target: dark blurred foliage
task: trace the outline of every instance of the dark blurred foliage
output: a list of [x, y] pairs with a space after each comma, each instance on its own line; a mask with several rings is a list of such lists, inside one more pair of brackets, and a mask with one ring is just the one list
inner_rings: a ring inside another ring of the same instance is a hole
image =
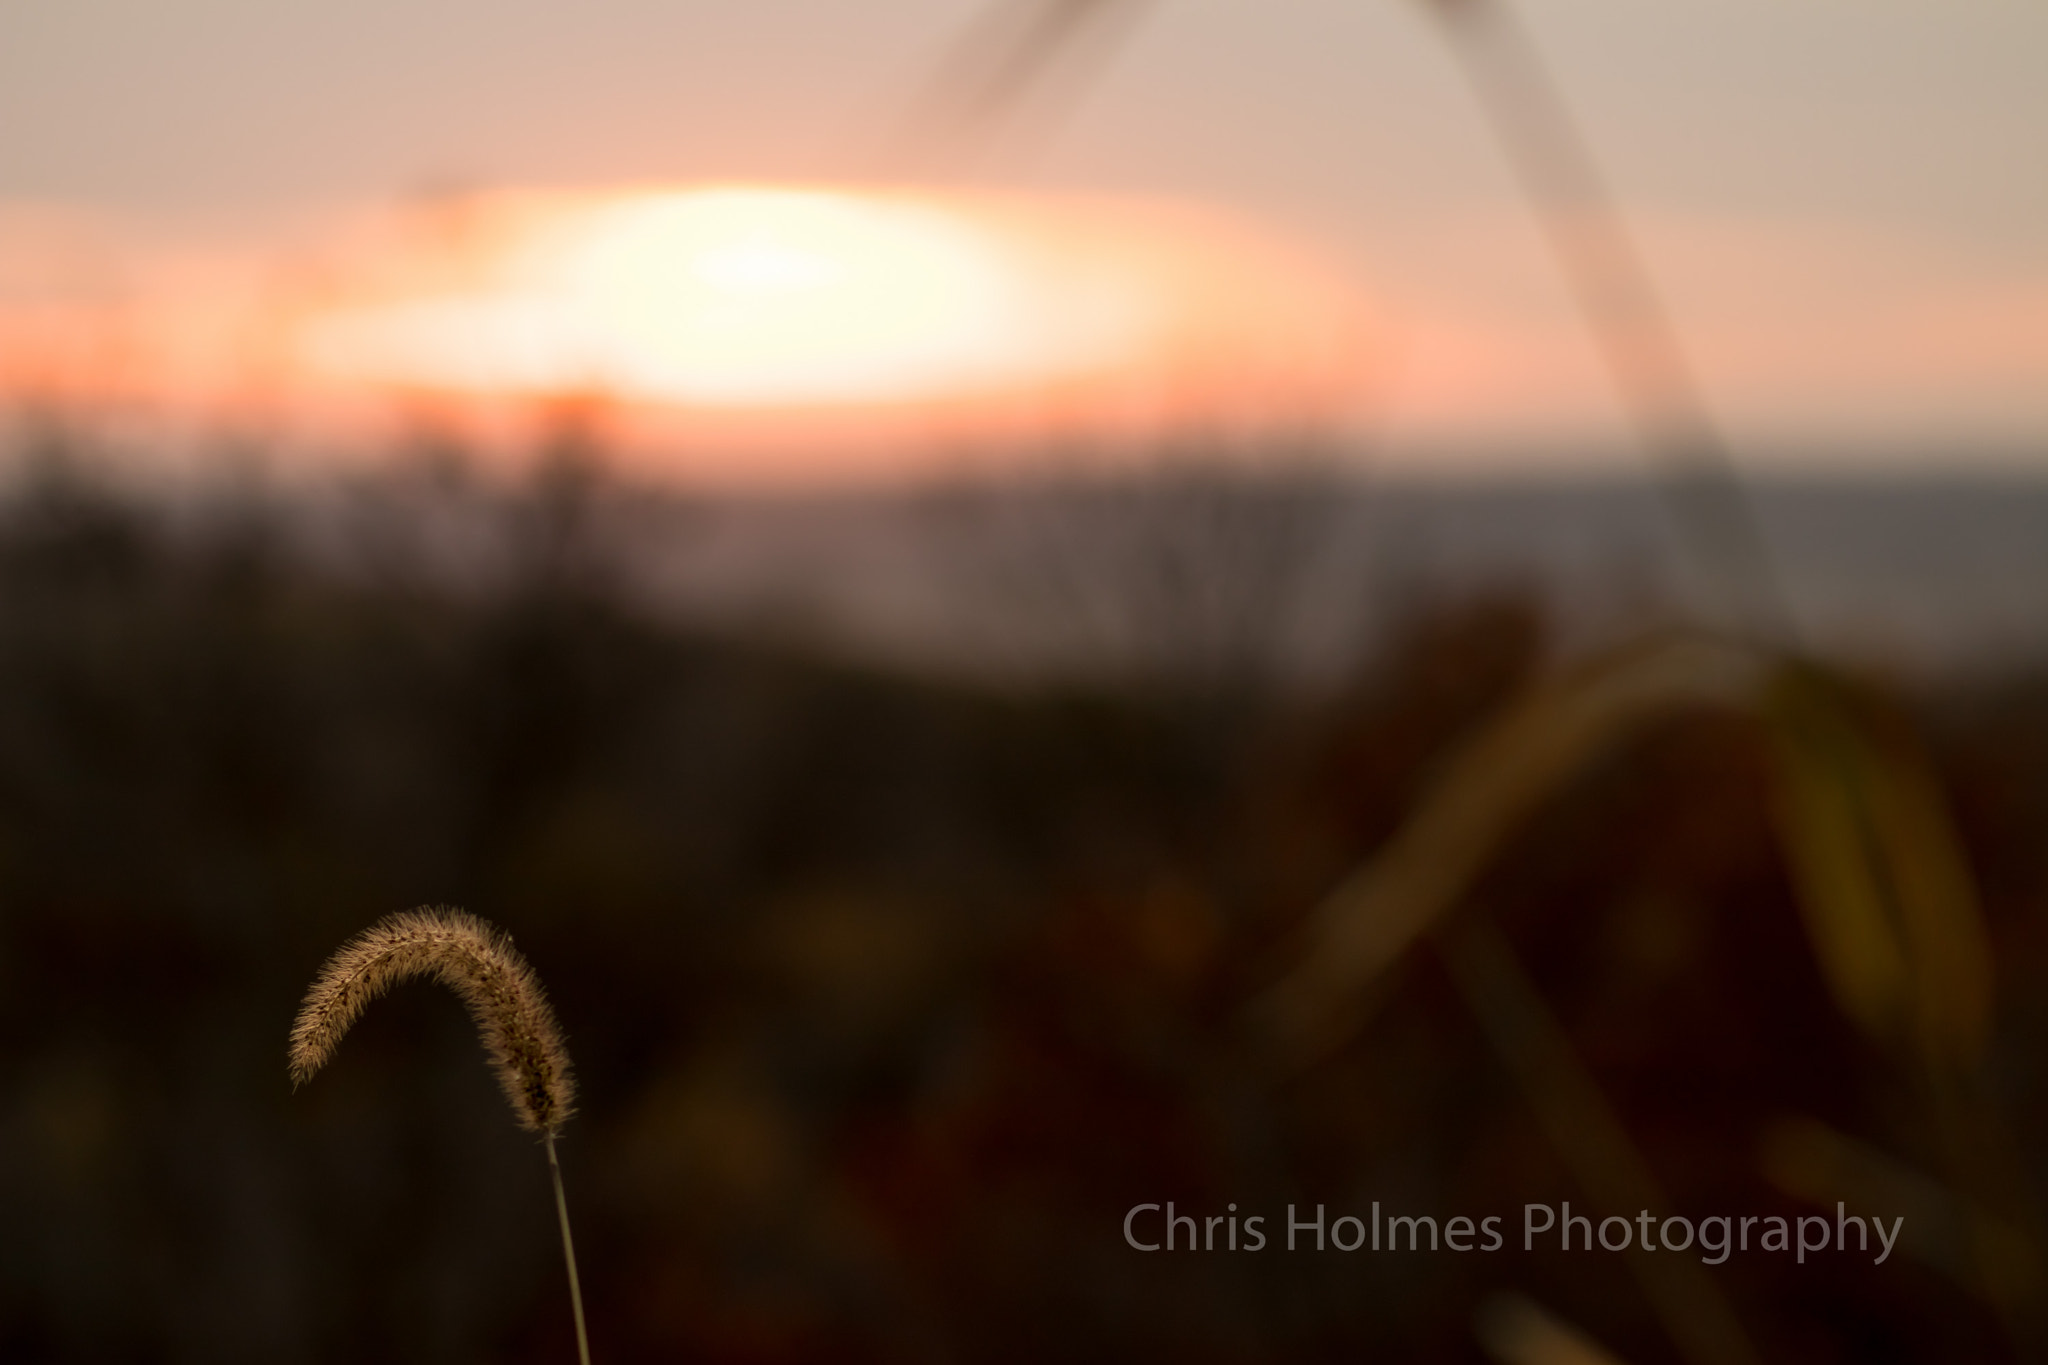
[[[179, 517], [50, 464], [0, 514], [0, 1358], [8, 1361], [570, 1361], [574, 1347], [542, 1153], [510, 1120], [456, 1002], [422, 985], [375, 1005], [325, 1074], [290, 1094], [283, 1040], [301, 992], [328, 951], [380, 914], [428, 902], [460, 904], [511, 929], [552, 993], [580, 1073], [584, 1104], [562, 1147], [598, 1361], [1479, 1360], [1472, 1311], [1490, 1290], [1523, 1290], [1636, 1363], [1678, 1358], [1619, 1255], [1519, 1251], [1521, 1205], [1585, 1201], [1429, 950], [1402, 962], [1353, 1041], [1309, 1066], [1281, 1066], [1245, 1041], [1243, 1004], [1286, 965], [1290, 927], [1393, 829], [1452, 744], [1548, 664], [1539, 605], [1508, 595], [1418, 611], [1395, 648], [1339, 695], [946, 684], [675, 623], [623, 586], [576, 508], [590, 490], [567, 465], [492, 504], [506, 550], [492, 573], [461, 583], [384, 544], [341, 569], [299, 552], [285, 516], [255, 492]], [[1709, 711], [1661, 724], [1573, 782], [1499, 851], [1472, 900], [1495, 918], [1681, 1212], [1815, 1213], [1761, 1173], [1759, 1138], [1784, 1115], [1809, 1115], [1914, 1165], [1932, 1167], [1907, 1084], [1836, 1013], [1813, 965], [1767, 817], [1757, 723]], [[2048, 1016], [2048, 684], [2016, 676], [1993, 687], [1885, 702], [1934, 753], [1981, 883], [2000, 970], [1995, 1091], [2038, 1154]], [[1713, 1273], [1766, 1360], [2011, 1359], [1998, 1319], [1961, 1282], [1901, 1252], [1881, 1268], [1855, 1257], [1738, 1256]], [[1504, 1215], [1511, 1245], [1496, 1254], [1285, 1252], [1287, 1203], [1364, 1215], [1375, 1199], [1390, 1213]], [[1263, 1253], [1135, 1253], [1119, 1232], [1126, 1208], [1171, 1199], [1182, 1213], [1266, 1215]]]

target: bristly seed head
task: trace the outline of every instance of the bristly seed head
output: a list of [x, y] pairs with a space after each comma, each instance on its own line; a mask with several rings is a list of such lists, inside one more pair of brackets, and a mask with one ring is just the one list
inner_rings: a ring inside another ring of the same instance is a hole
[[496, 1074], [523, 1128], [553, 1137], [573, 1112], [574, 1088], [569, 1061], [554, 1016], [536, 976], [506, 934], [489, 923], [457, 909], [436, 906], [389, 915], [344, 945], [326, 962], [309, 990], [290, 1034], [289, 1066], [294, 1088], [310, 1079], [333, 1055], [342, 1038], [368, 1004], [391, 987], [414, 976], [428, 976], [451, 988], [462, 1000], [476, 1023]]

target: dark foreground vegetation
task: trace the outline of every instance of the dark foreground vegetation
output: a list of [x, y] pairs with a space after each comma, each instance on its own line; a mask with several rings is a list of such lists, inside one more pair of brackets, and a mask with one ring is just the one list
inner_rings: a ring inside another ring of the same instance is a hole
[[[425, 903], [459, 904], [508, 928], [549, 987], [580, 1073], [583, 1107], [562, 1141], [598, 1361], [1481, 1361], [1474, 1315], [1500, 1291], [1522, 1294], [1630, 1360], [1877, 1361], [2017, 1360], [2038, 1349], [2043, 1262], [2035, 1197], [2048, 1130], [2048, 676], [1905, 698], [1819, 674], [1809, 688], [1925, 772], [1954, 824], [1991, 974], [1989, 1033], [1971, 1034], [1970, 923], [1955, 929], [1964, 988], [1895, 989], [1950, 940], [1900, 928], [1906, 963], [1858, 969], [1858, 931], [1800, 904], [1851, 865], [1938, 866], [1818, 834], [1788, 859], [1780, 731], [1757, 708], [1703, 703], [1663, 711], [1548, 783], [1479, 847], [1469, 876], [1415, 941], [1341, 1001], [1349, 1026], [1285, 1047], [1264, 1037], [1259, 1001], [1328, 943], [1303, 933], [1318, 902], [1425, 807], [1452, 754], [1556, 669], [1538, 603], [1500, 595], [1421, 610], [1369, 674], [1312, 701], [1227, 687], [973, 689], [681, 626], [640, 604], [545, 485], [502, 503], [510, 549], [490, 574], [459, 582], [386, 545], [322, 568], [258, 499], [176, 518], [59, 469], [31, 478], [0, 512], [0, 1358], [12, 1362], [571, 1361], [574, 1348], [544, 1159], [511, 1121], [456, 1001], [420, 985], [377, 1004], [314, 1084], [289, 1092], [284, 1037], [307, 979], [331, 949], [381, 914]], [[1524, 1204], [1617, 1214], [1637, 1157], [1673, 1214], [1906, 1216], [1893, 1257], [1747, 1253], [1675, 1283], [1634, 1263], [1699, 1265], [1695, 1254], [1522, 1251]], [[1502, 1216], [1507, 1246], [1492, 1252], [1285, 1250], [1286, 1207], [1365, 1216]], [[1197, 1218], [1264, 1215], [1264, 1250], [1140, 1253], [1123, 1238], [1126, 1210], [1166, 1201]], [[1496, 1322], [1495, 1349], [1558, 1361]], [[1966, 995], [1955, 1026], [1915, 1021]]]

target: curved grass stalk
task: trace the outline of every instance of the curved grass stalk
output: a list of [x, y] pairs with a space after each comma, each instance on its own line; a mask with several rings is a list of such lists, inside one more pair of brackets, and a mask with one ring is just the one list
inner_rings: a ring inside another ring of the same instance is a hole
[[1587, 764], [1654, 720], [1695, 706], [1740, 703], [1757, 689], [1763, 662], [1746, 650], [1707, 639], [1679, 637], [1621, 651], [1532, 691], [1487, 722], [1455, 752], [1389, 843], [1338, 885], [1310, 915], [1291, 971], [1253, 1005], [1257, 1025], [1295, 1064], [1305, 1062], [1341, 1043], [1358, 1024], [1355, 1006], [1362, 992], [1458, 902], [1515, 827]]
[[574, 1083], [569, 1059], [555, 1017], [537, 977], [506, 934], [482, 919], [449, 907], [425, 907], [387, 916], [342, 946], [323, 966], [308, 991], [289, 1036], [289, 1072], [295, 1088], [311, 1079], [331, 1058], [345, 1034], [371, 1002], [397, 984], [421, 975], [438, 981], [457, 993], [475, 1022], [497, 1078], [521, 1126], [542, 1135], [547, 1152], [569, 1280], [580, 1364], [590, 1363], [579, 1281], [555, 1139], [574, 1109]]

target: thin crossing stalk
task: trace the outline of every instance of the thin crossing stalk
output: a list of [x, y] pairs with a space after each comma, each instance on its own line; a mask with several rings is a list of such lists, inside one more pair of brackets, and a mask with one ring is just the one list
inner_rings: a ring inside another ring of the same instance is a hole
[[1444, 24], [1451, 46], [1531, 207], [1632, 425], [1660, 470], [1665, 496], [1679, 532], [1720, 593], [1726, 624], [1767, 644], [1792, 644], [1794, 631], [1772, 555], [1673, 321], [1562, 93], [1507, 0], [1426, 0]]

